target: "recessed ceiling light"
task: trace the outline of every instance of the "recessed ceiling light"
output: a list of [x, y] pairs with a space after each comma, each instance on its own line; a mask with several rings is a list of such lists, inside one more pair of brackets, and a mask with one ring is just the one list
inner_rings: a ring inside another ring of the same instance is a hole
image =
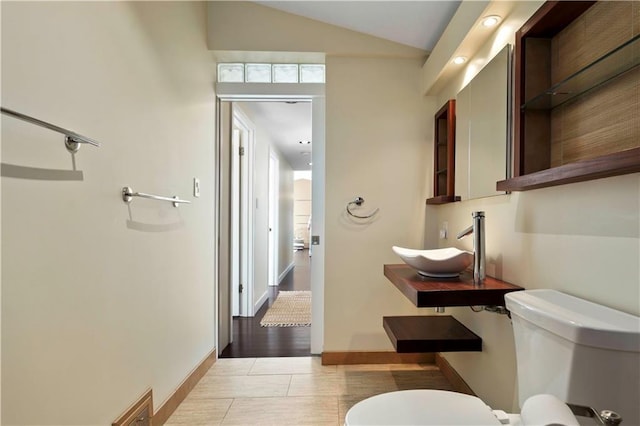
[[454, 58], [453, 61], [454, 64], [458, 65], [462, 64], [466, 62], [467, 58], [463, 56], [458, 56]]
[[312, 166], [312, 162], [309, 162], [308, 165], [311, 166]]
[[492, 27], [496, 25], [500, 22], [501, 18], [500, 16], [496, 15], [491, 15], [484, 17], [482, 21], [482, 26], [487, 27], [487, 28]]

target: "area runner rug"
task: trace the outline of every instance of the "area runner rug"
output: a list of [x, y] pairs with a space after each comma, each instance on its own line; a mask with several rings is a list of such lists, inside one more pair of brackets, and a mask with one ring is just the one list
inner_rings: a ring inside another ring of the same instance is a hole
[[311, 291], [280, 291], [275, 301], [265, 314], [260, 323], [261, 327], [286, 327], [307, 326], [311, 325]]

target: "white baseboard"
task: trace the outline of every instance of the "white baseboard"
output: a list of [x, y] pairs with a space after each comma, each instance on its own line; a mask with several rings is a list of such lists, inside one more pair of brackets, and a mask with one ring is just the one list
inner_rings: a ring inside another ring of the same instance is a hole
[[262, 306], [268, 299], [269, 298], [268, 291], [265, 291], [258, 301], [254, 304], [254, 314], [258, 312], [258, 311]]
[[291, 262], [283, 272], [279, 275], [278, 280], [278, 284], [280, 284], [287, 274], [294, 268], [295, 264], [294, 262]]

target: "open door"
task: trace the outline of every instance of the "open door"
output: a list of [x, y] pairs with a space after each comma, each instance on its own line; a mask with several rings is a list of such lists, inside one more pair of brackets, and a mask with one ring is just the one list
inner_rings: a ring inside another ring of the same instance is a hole
[[254, 218], [253, 195], [253, 173], [254, 131], [251, 122], [237, 108], [233, 108], [232, 129], [232, 150], [231, 154], [232, 172], [232, 191], [232, 195], [231, 218], [232, 222], [231, 255], [232, 308], [235, 316], [251, 317], [254, 315], [253, 308], [253, 284], [254, 280], [253, 265], [253, 231]]
[[268, 285], [273, 286], [278, 286], [278, 252], [279, 220], [278, 216], [279, 192], [279, 160], [275, 152], [271, 149], [269, 164], [269, 220], [268, 253]]
[[233, 295], [231, 312], [233, 316], [240, 316], [240, 266], [241, 250], [240, 227], [241, 218], [240, 211], [240, 182], [241, 178], [240, 167], [240, 129], [234, 128], [231, 135], [231, 153], [230, 157], [231, 167], [231, 184], [230, 197], [231, 203], [230, 228], [231, 238], [230, 275], [231, 291]]

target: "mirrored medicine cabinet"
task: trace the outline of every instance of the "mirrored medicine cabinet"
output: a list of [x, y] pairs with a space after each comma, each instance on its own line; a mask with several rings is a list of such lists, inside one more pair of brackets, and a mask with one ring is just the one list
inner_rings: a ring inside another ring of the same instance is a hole
[[455, 152], [456, 170], [455, 180], [456, 186], [455, 192], [463, 200], [467, 200], [503, 194], [504, 191], [496, 191], [496, 182], [509, 177], [511, 137], [512, 133], [512, 102], [512, 45], [506, 45], [485, 66], [456, 96], [456, 148]]
[[511, 176], [512, 119], [513, 69], [513, 50], [511, 45], [506, 45], [478, 72], [470, 82], [459, 91], [455, 98], [448, 101], [435, 115], [434, 160], [434, 197], [428, 199], [426, 204], [441, 204], [504, 194], [505, 192], [496, 190], [496, 182], [507, 179]]

